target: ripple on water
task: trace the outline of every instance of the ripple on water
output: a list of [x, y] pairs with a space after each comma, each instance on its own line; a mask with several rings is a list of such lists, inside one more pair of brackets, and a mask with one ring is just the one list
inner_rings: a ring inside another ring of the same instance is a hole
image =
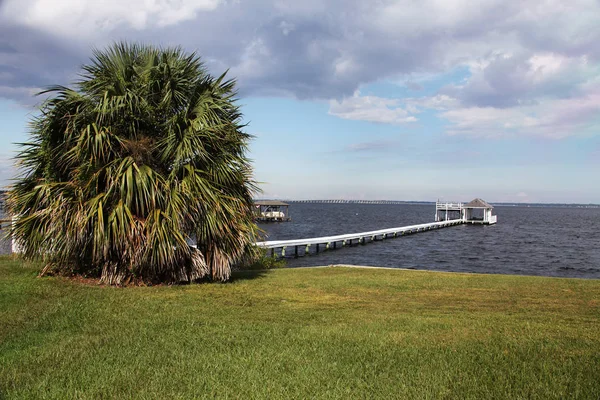
[[[338, 250], [321, 252], [317, 255], [287, 260], [290, 266], [308, 266], [338, 264], [370, 265], [387, 267], [485, 273], [499, 273], [589, 278], [600, 278], [600, 251], [597, 244], [600, 239], [600, 209], [557, 207], [495, 207], [499, 220], [498, 224], [493, 226], [457, 226], [381, 241], [363, 246], [347, 247]], [[294, 221], [287, 223], [262, 225], [269, 235], [269, 240], [304, 238], [365, 231], [428, 222], [432, 220], [434, 205], [370, 205], [348, 204], [292, 204], [290, 210]]]

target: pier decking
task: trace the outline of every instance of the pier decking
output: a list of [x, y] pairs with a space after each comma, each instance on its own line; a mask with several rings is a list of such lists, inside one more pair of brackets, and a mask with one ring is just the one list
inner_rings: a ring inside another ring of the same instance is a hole
[[303, 249], [303, 254], [309, 254], [312, 245], [315, 245], [315, 251], [319, 252], [321, 244], [326, 249], [332, 249], [337, 248], [338, 244], [342, 246], [357, 244], [364, 244], [368, 241], [373, 241], [396, 237], [410, 234], [420, 232], [458, 225], [466, 223], [464, 219], [457, 219], [453, 220], [441, 221], [380, 230], [323, 237], [302, 239], [267, 241], [255, 243], [257, 246], [267, 249], [271, 249], [271, 254], [275, 255], [277, 249], [281, 249], [280, 256], [285, 257], [287, 253], [287, 248], [293, 247], [295, 257], [300, 256], [299, 249]]

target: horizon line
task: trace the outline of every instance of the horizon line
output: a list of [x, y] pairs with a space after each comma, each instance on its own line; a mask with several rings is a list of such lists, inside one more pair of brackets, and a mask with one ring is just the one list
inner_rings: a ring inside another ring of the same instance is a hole
[[[436, 200], [401, 200], [379, 199], [298, 199], [278, 197], [265, 197], [263, 198], [254, 198], [253, 201], [277, 200], [287, 202], [310, 202], [315, 203], [324, 202], [322, 203], [331, 202], [357, 202], [374, 203], [378, 202], [397, 203], [414, 203], [435, 204]], [[587, 206], [593, 206], [600, 207], [600, 203], [578, 203], [556, 202], [511, 202], [503, 201], [499, 202], [489, 201], [490, 204], [501, 205], [545, 205], [549, 206], [556, 205]]]

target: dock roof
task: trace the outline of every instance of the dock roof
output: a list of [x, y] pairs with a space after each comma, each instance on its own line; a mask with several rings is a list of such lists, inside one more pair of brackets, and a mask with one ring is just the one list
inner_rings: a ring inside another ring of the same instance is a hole
[[253, 202], [255, 203], [254, 204], [258, 206], [289, 206], [289, 204], [278, 200], [257, 200]]
[[490, 209], [494, 207], [488, 203], [480, 198], [477, 198], [464, 205], [463, 208], [483, 208]]

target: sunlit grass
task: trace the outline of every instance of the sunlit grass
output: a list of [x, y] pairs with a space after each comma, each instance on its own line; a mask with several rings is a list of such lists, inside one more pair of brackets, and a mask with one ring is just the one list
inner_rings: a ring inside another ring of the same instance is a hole
[[61, 278], [36, 278], [36, 266], [21, 266], [20, 262], [0, 258], [0, 398], [187, 398], [198, 397], [257, 398], [499, 398], [600, 398], [600, 281], [492, 275], [457, 274], [394, 270], [339, 268], [285, 269], [239, 273], [231, 284], [118, 288], [86, 285]]

